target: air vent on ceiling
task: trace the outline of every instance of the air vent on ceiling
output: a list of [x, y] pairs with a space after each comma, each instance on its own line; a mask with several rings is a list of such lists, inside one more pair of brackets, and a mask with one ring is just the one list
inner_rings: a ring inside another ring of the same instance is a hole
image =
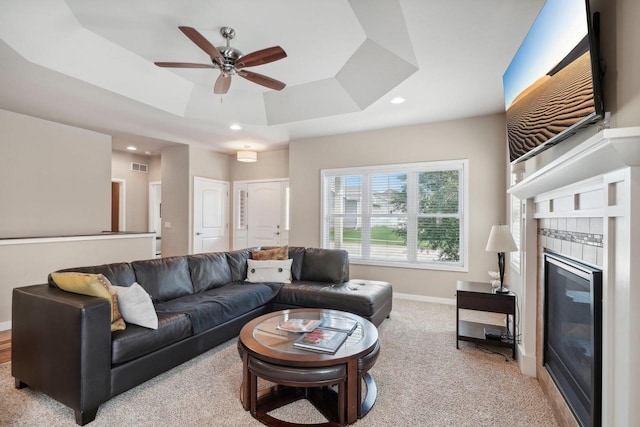
[[131, 165], [131, 170], [133, 171], [145, 173], [148, 173], [148, 165], [146, 164], [136, 163], [132, 162]]

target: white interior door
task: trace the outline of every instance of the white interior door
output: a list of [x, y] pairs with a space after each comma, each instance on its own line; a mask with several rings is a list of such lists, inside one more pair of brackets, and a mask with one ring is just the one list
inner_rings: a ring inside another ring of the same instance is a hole
[[280, 182], [259, 182], [248, 184], [248, 218], [247, 222], [248, 228], [248, 247], [261, 246], [280, 246], [282, 241], [281, 238], [282, 233], [281, 224], [281, 192], [282, 186]]
[[229, 230], [227, 217], [229, 194], [229, 183], [197, 177], [194, 177], [194, 195], [193, 200], [194, 208], [193, 229], [194, 233], [193, 240], [193, 253], [217, 252], [229, 250]]

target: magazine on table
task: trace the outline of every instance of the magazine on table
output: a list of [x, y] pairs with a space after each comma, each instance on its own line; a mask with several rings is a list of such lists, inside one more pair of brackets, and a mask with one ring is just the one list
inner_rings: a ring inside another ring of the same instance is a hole
[[336, 330], [345, 332], [350, 335], [355, 330], [357, 326], [357, 322], [352, 319], [344, 317], [323, 317], [319, 326], [324, 329]]
[[313, 351], [332, 354], [336, 352], [344, 342], [349, 334], [343, 331], [331, 330], [318, 327], [312, 331], [305, 333], [296, 340], [293, 345], [297, 348]]
[[321, 320], [315, 319], [305, 319], [293, 318], [285, 321], [277, 325], [276, 328], [285, 331], [298, 333], [309, 332], [313, 331], [320, 324]]

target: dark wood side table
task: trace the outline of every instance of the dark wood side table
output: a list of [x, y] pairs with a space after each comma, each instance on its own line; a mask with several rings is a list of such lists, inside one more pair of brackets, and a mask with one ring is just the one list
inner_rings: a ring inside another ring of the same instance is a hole
[[[490, 283], [458, 281], [456, 296], [457, 305], [456, 314], [456, 348], [459, 348], [459, 340], [481, 344], [503, 347], [512, 349], [512, 358], [516, 360], [516, 342], [513, 331], [509, 331], [509, 316], [512, 316], [512, 325], [516, 326], [516, 297], [514, 293], [502, 294], [494, 293]], [[461, 309], [507, 314], [505, 327], [475, 322], [460, 320], [459, 315]], [[499, 340], [495, 339], [485, 339], [484, 327], [499, 330], [503, 338]]]

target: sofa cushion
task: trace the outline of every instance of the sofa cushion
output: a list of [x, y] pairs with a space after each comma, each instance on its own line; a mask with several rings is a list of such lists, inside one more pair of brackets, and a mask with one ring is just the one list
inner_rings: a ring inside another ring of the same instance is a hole
[[165, 301], [193, 293], [193, 288], [190, 277], [187, 259], [186, 257], [168, 257], [164, 258], [136, 261], [131, 263], [136, 275], [136, 280], [150, 295], [154, 303]]
[[218, 288], [214, 288], [201, 293], [185, 296], [161, 303], [156, 305], [156, 312], [161, 313], [184, 313], [188, 315], [191, 321], [194, 335], [212, 328], [268, 303], [274, 299], [278, 292], [280, 286], [247, 283], [243, 284], [233, 283]]
[[232, 251], [226, 253], [228, 263], [231, 271], [232, 281], [235, 282], [241, 282], [245, 280], [247, 276], [247, 261], [251, 256], [251, 249], [241, 249], [243, 250]]
[[319, 308], [325, 308], [349, 312], [369, 318], [392, 299], [392, 286], [387, 282], [362, 280], [355, 281], [338, 284], [300, 281], [284, 285], [275, 300], [276, 303], [288, 306]]
[[[80, 272], [92, 274], [101, 274], [105, 276], [113, 286], [129, 286], [136, 281], [135, 273], [130, 263], [114, 263], [110, 264], [62, 269], [57, 272]], [[54, 286], [54, 284], [49, 274], [49, 284]]]
[[349, 280], [349, 263], [348, 252], [345, 250], [329, 249], [307, 248], [303, 260], [300, 280], [309, 281], [335, 283], [342, 283]]
[[225, 253], [211, 253], [203, 254], [191, 255], [187, 257], [192, 284], [195, 292], [201, 292], [215, 287], [219, 287], [232, 282], [231, 270]]
[[117, 331], [112, 334], [112, 364], [118, 364], [126, 362], [147, 354], [188, 337], [191, 335], [191, 323], [186, 315], [178, 313], [158, 313], [158, 328], [154, 330], [135, 325], [128, 325], [127, 329], [123, 331]]
[[158, 318], [154, 307], [150, 297], [144, 289], [135, 281], [130, 287], [112, 286], [116, 292], [118, 297], [118, 304], [124, 321], [128, 324], [133, 324], [152, 329], [158, 329]]
[[267, 249], [257, 250], [251, 251], [252, 259], [257, 260], [285, 260], [289, 258], [288, 250], [288, 246], [283, 246]]
[[115, 290], [107, 278], [101, 274], [94, 274], [75, 272], [55, 272], [50, 275], [55, 285], [64, 291], [107, 299], [110, 303], [111, 309], [111, 331], [124, 330], [126, 326], [119, 309], [117, 294]]

